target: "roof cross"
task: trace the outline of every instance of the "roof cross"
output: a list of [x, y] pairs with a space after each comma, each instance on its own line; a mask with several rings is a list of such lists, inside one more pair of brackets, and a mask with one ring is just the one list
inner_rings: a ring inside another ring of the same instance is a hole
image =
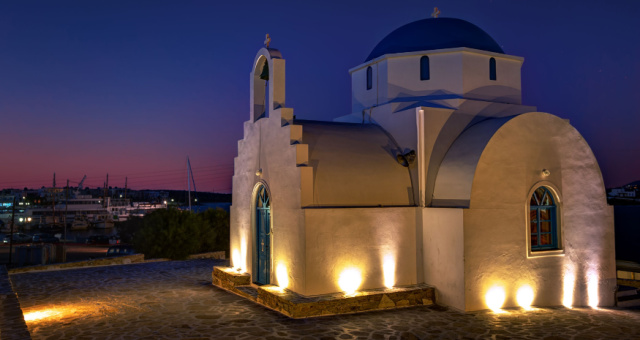
[[271, 39], [268, 33], [267, 32], [264, 43], [267, 49], [268, 48], [269, 48], [270, 43]]
[[440, 15], [440, 11], [439, 11], [438, 7], [434, 7], [434, 10], [432, 14], [431, 13], [431, 17], [436, 18]]

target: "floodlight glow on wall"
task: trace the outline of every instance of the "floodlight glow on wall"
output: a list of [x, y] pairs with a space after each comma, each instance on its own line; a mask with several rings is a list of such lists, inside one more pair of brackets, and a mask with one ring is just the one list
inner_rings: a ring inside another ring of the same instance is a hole
[[392, 288], [395, 284], [395, 269], [396, 265], [395, 260], [393, 256], [389, 254], [384, 256], [383, 265], [384, 285], [388, 288]]
[[494, 286], [488, 290], [485, 296], [485, 301], [488, 308], [497, 313], [503, 312], [501, 309], [504, 303], [506, 296], [504, 288], [500, 286]]
[[351, 296], [355, 294], [361, 283], [362, 279], [361, 274], [359, 269], [353, 268], [347, 268], [341, 273], [338, 282], [339, 287], [344, 291], [346, 295]]
[[597, 271], [591, 269], [587, 274], [587, 285], [588, 301], [588, 305], [593, 308], [597, 309], [599, 303], [598, 286], [598, 278]]
[[279, 263], [276, 269], [276, 277], [278, 282], [278, 286], [283, 290], [289, 286], [289, 279], [288, 272], [286, 267], [283, 263]]
[[572, 308], [575, 284], [575, 275], [572, 269], [567, 268], [564, 275], [563, 280], [563, 306], [568, 308]]
[[232, 266], [234, 268], [240, 269], [241, 268], [240, 263], [240, 253], [238, 249], [233, 249], [231, 256]]
[[239, 272], [247, 272], [246, 259], [247, 250], [246, 243], [246, 239], [244, 235], [242, 235], [239, 250], [237, 246], [232, 250], [231, 255], [231, 266]]
[[534, 299], [534, 292], [532, 287], [528, 285], [523, 285], [517, 292], [516, 298], [518, 305], [520, 305], [523, 309], [527, 310], [531, 310], [531, 305]]

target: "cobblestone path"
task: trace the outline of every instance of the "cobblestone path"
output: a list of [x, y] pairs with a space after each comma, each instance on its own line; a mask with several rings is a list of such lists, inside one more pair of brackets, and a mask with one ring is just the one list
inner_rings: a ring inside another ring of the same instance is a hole
[[162, 262], [11, 275], [26, 318], [45, 317], [27, 321], [33, 339], [373, 339], [640, 339], [640, 310], [566, 308], [538, 309], [532, 311], [512, 310], [499, 314], [487, 311], [470, 313], [462, 313], [440, 307], [415, 307], [397, 310], [299, 320], [292, 319], [210, 285], [212, 265], [224, 265], [224, 260], [201, 260]]

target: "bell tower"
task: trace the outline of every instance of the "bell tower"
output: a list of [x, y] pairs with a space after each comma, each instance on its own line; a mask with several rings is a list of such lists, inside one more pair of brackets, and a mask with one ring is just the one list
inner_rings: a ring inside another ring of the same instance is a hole
[[275, 49], [269, 47], [270, 39], [268, 35], [265, 41], [266, 46], [260, 49], [255, 57], [252, 70], [250, 74], [251, 93], [250, 94], [250, 121], [254, 122], [263, 117], [268, 117], [273, 110], [278, 108], [285, 107], [285, 62], [279, 50]]

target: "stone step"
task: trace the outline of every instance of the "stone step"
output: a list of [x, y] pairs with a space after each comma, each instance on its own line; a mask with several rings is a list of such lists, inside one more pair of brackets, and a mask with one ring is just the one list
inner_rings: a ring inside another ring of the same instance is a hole
[[435, 304], [435, 287], [423, 284], [409, 286], [386, 289], [377, 289], [360, 291], [353, 295], [347, 295], [339, 293], [308, 297], [303, 296], [289, 290], [270, 285], [258, 287], [258, 297], [257, 302], [292, 318], [304, 318], [331, 315], [347, 314], [389, 309], [417, 306], [427, 306]]
[[255, 302], [257, 302], [258, 295], [258, 291], [257, 287], [253, 286], [236, 286], [235, 288], [240, 295], [245, 297]]
[[616, 295], [618, 298], [628, 296], [636, 296], [640, 293], [639, 292], [638, 288], [629, 286], [620, 285], [617, 290]]
[[331, 315], [355, 313], [378, 310], [392, 309], [415, 306], [426, 306], [435, 304], [435, 288], [425, 284], [388, 288], [383, 288], [360, 291], [351, 296], [343, 293], [338, 293], [309, 297], [272, 285], [255, 286], [250, 283], [250, 275], [246, 273], [241, 273], [228, 267], [214, 267], [212, 275], [212, 283], [216, 286], [232, 292], [264, 306], [277, 311], [292, 318], [304, 318]]

